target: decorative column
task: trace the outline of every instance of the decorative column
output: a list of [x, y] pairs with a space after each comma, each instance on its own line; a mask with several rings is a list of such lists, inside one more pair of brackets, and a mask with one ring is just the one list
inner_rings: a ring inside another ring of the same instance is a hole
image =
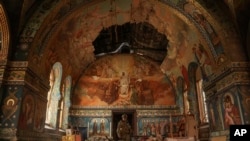
[[49, 86], [44, 83], [33, 71], [28, 68], [28, 62], [24, 61], [16, 61], [14, 62], [10, 62], [7, 64], [6, 71], [3, 79], [4, 81], [1, 89], [2, 101], [1, 106], [2, 110], [0, 113], [0, 140], [4, 139], [5, 140], [30, 140], [40, 138], [42, 138], [43, 134], [37, 134], [43, 131], [45, 119], [46, 111], [46, 95]]
[[250, 67], [249, 62], [232, 62], [227, 65], [219, 72], [213, 75], [212, 79], [204, 84], [204, 89], [206, 94], [207, 100], [208, 109], [210, 124], [209, 122], [211, 131], [210, 136], [211, 138], [217, 136], [227, 136], [229, 139], [229, 126], [233, 124], [250, 124], [250, 108], [249, 110], [250, 104]]
[[183, 96], [184, 90], [184, 81], [183, 77], [178, 77], [177, 80], [177, 87], [176, 91], [177, 95], [176, 102], [178, 105], [180, 109], [180, 113], [183, 114], [184, 112], [184, 94]]
[[188, 73], [190, 84], [188, 90], [188, 98], [190, 105], [190, 111], [192, 115], [193, 113], [196, 121], [197, 119], [197, 123], [200, 123], [200, 120], [199, 115], [200, 115], [199, 111], [199, 107], [197, 95], [196, 80], [196, 73], [198, 66], [198, 64], [193, 62], [191, 64], [190, 62], [188, 69]]
[[3, 93], [2, 95], [3, 91], [2, 86], [4, 82], [4, 77], [6, 73], [6, 69], [7, 61], [3, 60], [0, 60], [0, 101], [2, 101], [2, 97]]

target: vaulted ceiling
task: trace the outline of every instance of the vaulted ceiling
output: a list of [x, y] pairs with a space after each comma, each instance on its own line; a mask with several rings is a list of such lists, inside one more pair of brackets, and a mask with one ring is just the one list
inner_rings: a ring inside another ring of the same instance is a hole
[[28, 60], [31, 68], [45, 77], [49, 77], [49, 71], [54, 63], [58, 61], [63, 64], [64, 78], [68, 75], [72, 75], [73, 81], [77, 80], [87, 66], [103, 55], [115, 53], [133, 53], [148, 57], [160, 63], [162, 71], [168, 74], [172, 73], [178, 75], [175, 71], [179, 66], [176, 62], [180, 62], [187, 67], [194, 57], [193, 50], [195, 46], [202, 46], [210, 59], [214, 71], [229, 60], [246, 60], [246, 56], [235, 56], [228, 52], [238, 52], [240, 55], [246, 49], [238, 47], [241, 46], [240, 40], [245, 40], [247, 27], [246, 22], [249, 18], [249, 9], [247, 9], [248, 1], [216, 1], [215, 3], [205, 0], [162, 0], [158, 1], [152, 0], [98, 0], [94, 1], [82, 0], [25, 0], [21, 1], [17, 0], [10, 0], [8, 1], [3, 1], [8, 13], [12, 31], [12, 60], [16, 60], [23, 61]]

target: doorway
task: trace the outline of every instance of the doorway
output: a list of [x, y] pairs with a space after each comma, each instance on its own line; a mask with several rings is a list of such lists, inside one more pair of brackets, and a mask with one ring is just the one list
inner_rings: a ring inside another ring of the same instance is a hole
[[123, 114], [127, 114], [127, 118], [129, 123], [131, 126], [132, 131], [132, 135], [133, 137], [136, 133], [135, 115], [135, 111], [133, 110], [125, 110], [127, 111], [121, 110], [123, 111], [112, 111], [112, 135], [114, 140], [118, 140], [118, 137], [116, 131], [118, 123], [122, 118], [122, 117]]

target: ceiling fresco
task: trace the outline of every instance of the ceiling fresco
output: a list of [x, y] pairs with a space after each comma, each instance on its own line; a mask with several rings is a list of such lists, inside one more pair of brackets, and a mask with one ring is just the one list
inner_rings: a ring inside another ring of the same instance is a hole
[[[78, 0], [55, 1], [47, 0], [42, 2], [25, 26], [21, 33], [18, 48], [14, 55], [16, 60], [29, 60], [29, 67], [43, 78], [49, 78], [49, 73], [52, 67], [55, 62], [61, 62], [63, 73], [62, 79], [69, 75], [72, 75], [72, 85], [74, 87], [88, 66], [106, 55], [122, 54], [125, 50], [132, 55], [140, 55], [146, 58], [152, 59], [158, 63], [159, 70], [168, 77], [174, 86], [178, 77], [183, 77], [187, 87], [189, 82], [187, 74], [190, 63], [195, 62], [199, 65], [197, 79], [206, 79], [231, 59], [244, 60], [244, 56], [237, 56], [227, 52], [242, 52], [238, 47], [238, 35], [233, 29], [230, 23], [222, 17], [212, 17], [221, 11], [204, 8], [200, 1], [180, 0], [125, 0], [86, 1]], [[105, 103], [111, 104], [112, 102], [105, 101]], [[75, 101], [81, 104], [81, 100]]]
[[104, 106], [111, 105], [109, 106], [132, 105], [175, 105], [175, 91], [173, 85], [165, 74], [161, 72], [159, 68], [159, 64], [149, 59], [142, 56], [130, 54], [117, 54], [115, 55], [111, 55], [105, 56], [96, 61], [87, 68], [84, 72], [80, 78], [74, 91], [73, 98], [73, 105], [88, 106]]
[[[79, 74], [87, 65], [97, 59], [94, 52], [106, 47], [104, 43], [103, 47], [101, 44], [94, 46], [93, 42], [99, 37], [101, 31], [111, 28], [114, 25], [119, 25], [123, 26], [127, 23], [134, 24], [138, 24], [143, 23], [143, 28], [150, 26], [155, 30], [156, 34], [151, 36], [153, 30], [144, 31], [142, 30], [137, 30], [131, 29], [139, 36], [132, 41], [130, 39], [131, 48], [138, 48], [137, 44], [140, 43], [139, 48], [160, 50], [157, 52], [149, 51], [150, 53], [143, 51], [137, 53], [151, 57], [154, 56], [159, 56], [159, 51], [164, 52], [166, 53], [166, 57], [162, 56], [161, 59], [157, 59], [162, 63], [161, 68], [163, 72], [169, 75], [171, 73], [176, 77], [181, 75], [180, 71], [174, 71], [179, 69], [180, 65], [177, 65], [177, 62], [187, 68], [190, 62], [198, 60], [194, 56], [194, 51], [195, 45], [202, 46], [202, 48], [206, 53], [206, 57], [211, 59], [210, 65], [214, 62], [213, 57], [209, 50], [209, 46], [203, 36], [189, 20], [177, 12], [173, 12], [172, 8], [161, 2], [155, 1], [143, 1], [135, 0], [124, 3], [124, 1], [102, 1], [98, 3], [98, 5], [93, 4], [84, 9], [79, 9], [70, 15], [58, 26], [48, 42], [48, 47], [44, 50], [48, 53], [45, 54], [46, 58], [45, 63], [47, 69], [55, 60], [65, 60], [62, 64], [66, 64], [64, 70], [74, 72]], [[156, 40], [156, 35], [162, 35], [158, 37], [165, 37], [166, 43], [160, 48], [154, 45], [150, 47], [150, 39], [154, 43], [160, 43], [160, 40]], [[118, 38], [119, 42], [120, 43], [128, 41], [123, 38]], [[116, 49], [117, 45], [112, 47], [112, 49]], [[118, 32], [117, 28], [113, 32]]]

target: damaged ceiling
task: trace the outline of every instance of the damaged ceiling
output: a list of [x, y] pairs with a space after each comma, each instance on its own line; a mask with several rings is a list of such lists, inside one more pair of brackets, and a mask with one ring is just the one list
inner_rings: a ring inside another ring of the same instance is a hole
[[[211, 62], [210, 66], [214, 69], [228, 60], [233, 59], [234, 56], [227, 56], [228, 50], [223, 47], [228, 44], [231, 52], [242, 52], [238, 49], [236, 44], [229, 44], [236, 41], [240, 36], [235, 29], [232, 21], [230, 21], [231, 16], [220, 16], [225, 14], [219, 8], [227, 9], [237, 18], [238, 12], [241, 4], [237, 3], [237, 9], [232, 9], [232, 3], [225, 3], [219, 0], [217, 4], [207, 1], [171, 0], [167, 1], [143, 0], [130, 0], [126, 1], [120, 0], [89, 1], [85, 0], [69, 0], [59, 1], [47, 0], [43, 1], [37, 0], [26, 0], [22, 1], [12, 0], [3, 2], [8, 8], [8, 12], [13, 30], [13, 41], [12, 45], [17, 47], [16, 51], [13, 55], [14, 60], [30, 60], [30, 67], [45, 77], [49, 77], [49, 71], [55, 62], [61, 62], [63, 66], [63, 78], [71, 74], [73, 78], [73, 82], [76, 82], [79, 77], [87, 66], [92, 63], [101, 56], [114, 53], [132, 53], [145, 56], [156, 61], [161, 64], [161, 70], [165, 73], [177, 76], [181, 75], [179, 69], [178, 62], [187, 67], [190, 62], [195, 61], [194, 50], [195, 46], [202, 46]], [[245, 56], [237, 56], [237, 59], [244, 60]], [[249, 4], [244, 1], [243, 4]]]
[[101, 56], [106, 54], [123, 53], [135, 53], [140, 55], [144, 55], [158, 62], [162, 62], [166, 56], [167, 52], [168, 41], [165, 35], [160, 33], [150, 24], [146, 22], [142, 22], [144, 23], [126, 23], [122, 25], [114, 25], [106, 29], [103, 29], [97, 37], [93, 42], [93, 43], [95, 50], [94, 52], [96, 56]]

